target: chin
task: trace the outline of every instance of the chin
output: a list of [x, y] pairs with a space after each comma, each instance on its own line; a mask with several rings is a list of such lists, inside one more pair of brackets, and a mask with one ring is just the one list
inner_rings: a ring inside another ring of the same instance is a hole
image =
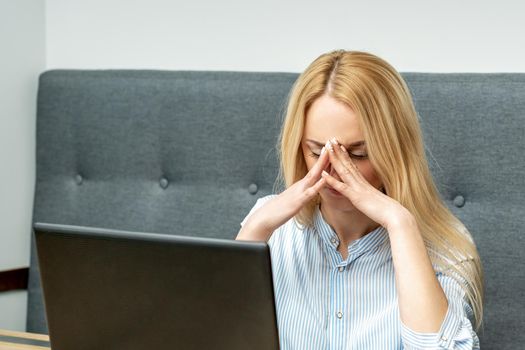
[[356, 209], [351, 202], [347, 198], [340, 194], [334, 194], [330, 192], [327, 188], [320, 191], [321, 202], [326, 206], [337, 210], [346, 211], [352, 211]]

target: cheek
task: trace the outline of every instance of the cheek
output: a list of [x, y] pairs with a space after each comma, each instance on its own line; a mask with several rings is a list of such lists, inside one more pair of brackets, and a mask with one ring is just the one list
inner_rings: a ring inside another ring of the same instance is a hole
[[313, 157], [305, 156], [307, 157], [304, 157], [308, 172], [312, 167], [313, 167], [316, 161], [317, 160]]
[[367, 162], [362, 164], [358, 164], [357, 166], [360, 172], [367, 181], [371, 184], [375, 186], [379, 186], [380, 182], [375, 171], [371, 165], [370, 162]]
[[303, 147], [302, 151], [303, 153], [303, 158], [304, 160], [308, 171], [313, 167], [316, 162], [317, 159], [316, 158], [309, 155], [310, 153], [307, 149], [306, 151]]

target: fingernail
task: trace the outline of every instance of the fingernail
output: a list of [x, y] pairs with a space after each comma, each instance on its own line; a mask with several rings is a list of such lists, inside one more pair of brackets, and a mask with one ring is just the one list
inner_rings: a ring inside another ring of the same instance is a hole
[[324, 146], [327, 148], [332, 152], [333, 152], [333, 148], [331, 143], [329, 142], [331, 141], [327, 141], [326, 145]]
[[331, 143], [335, 145], [338, 145], [338, 143], [335, 137], [334, 136], [331, 140]]
[[322, 175], [326, 176], [330, 175], [325, 171], [323, 169], [322, 174]]
[[340, 149], [344, 152], [346, 153], [346, 150], [343, 145], [340, 145]]
[[320, 154], [322, 155], [324, 153], [325, 149], [325, 148], [324, 146], [321, 150]]

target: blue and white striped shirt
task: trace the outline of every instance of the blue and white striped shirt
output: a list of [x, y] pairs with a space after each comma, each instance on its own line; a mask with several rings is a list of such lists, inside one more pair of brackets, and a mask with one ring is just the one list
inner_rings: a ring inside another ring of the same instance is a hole
[[[276, 309], [281, 350], [301, 349], [479, 349], [479, 340], [471, 325], [472, 311], [459, 284], [452, 278], [437, 272], [438, 279], [448, 299], [449, 307], [439, 333], [421, 333], [410, 330], [400, 320], [393, 264], [388, 233], [386, 229], [380, 226], [349, 245], [347, 259], [343, 260], [337, 249], [339, 243], [338, 234], [326, 223], [317, 205], [314, 215], [314, 227], [301, 229], [293, 218], [273, 232], [268, 242], [270, 249], [276, 304]], [[259, 207], [276, 195], [268, 195], [258, 200], [241, 224]]]

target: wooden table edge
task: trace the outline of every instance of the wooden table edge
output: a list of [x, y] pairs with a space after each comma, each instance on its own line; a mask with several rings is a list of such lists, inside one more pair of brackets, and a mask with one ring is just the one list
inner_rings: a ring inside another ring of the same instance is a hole
[[25, 344], [11, 343], [0, 341], [0, 350], [50, 350], [50, 348], [48, 347], [38, 346]]
[[5, 336], [22, 338], [29, 339], [44, 341], [50, 342], [49, 341], [49, 337], [48, 335], [33, 333], [21, 332], [8, 330], [0, 329], [0, 335]]

